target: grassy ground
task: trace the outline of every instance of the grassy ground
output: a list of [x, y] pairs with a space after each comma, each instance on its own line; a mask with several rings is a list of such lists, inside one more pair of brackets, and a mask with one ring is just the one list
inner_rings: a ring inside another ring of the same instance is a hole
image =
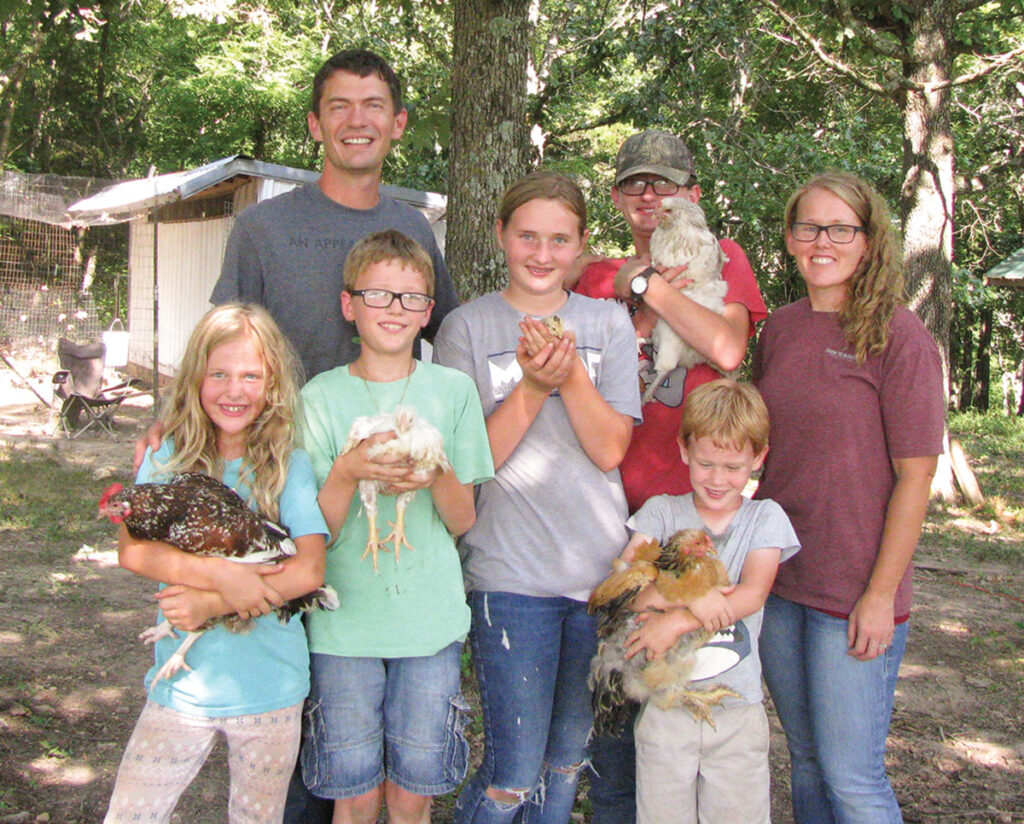
[[985, 495], [985, 503], [973, 508], [936, 502], [931, 507], [921, 542], [932, 548], [944, 550], [961, 555], [964, 560], [977, 563], [1000, 562], [1016, 565], [1024, 562], [1024, 440], [1024, 420], [995, 414], [964, 413], [951, 415], [949, 423], [950, 436], [959, 440], [970, 457], [973, 470]]
[[[144, 699], [140, 683], [152, 657], [134, 638], [153, 619], [152, 585], [116, 568], [112, 527], [95, 519], [97, 498], [109, 482], [127, 480], [130, 443], [149, 412], [126, 410], [116, 439], [55, 440], [42, 427], [14, 429], [19, 416], [0, 406], [0, 824], [49, 821], [82, 824], [101, 820], [122, 749]], [[987, 500], [978, 508], [933, 503], [921, 543], [911, 639], [901, 673], [889, 749], [889, 768], [907, 823], [1024, 822], [1024, 655], [1024, 580], [1019, 572], [1024, 553], [1024, 421], [993, 416], [956, 415], [951, 420], [951, 433], [965, 445]], [[220, 748], [183, 799], [174, 820], [182, 824], [210, 824], [224, 820], [227, 778]], [[773, 821], [789, 822], [786, 757], [781, 732], [772, 722]], [[475, 759], [482, 748], [478, 716], [467, 727]], [[451, 821], [451, 800], [438, 802], [435, 822]], [[475, 685], [467, 673], [465, 691], [475, 707]], [[582, 799], [577, 818], [587, 820], [586, 802]]]

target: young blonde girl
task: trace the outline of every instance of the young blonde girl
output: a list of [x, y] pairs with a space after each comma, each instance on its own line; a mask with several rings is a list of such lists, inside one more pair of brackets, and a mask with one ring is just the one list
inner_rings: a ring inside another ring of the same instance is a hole
[[[586, 236], [586, 213], [582, 194], [572, 181], [560, 175], [537, 171], [510, 186], [501, 203], [496, 232], [509, 269], [509, 285], [455, 310], [446, 318], [434, 343], [437, 361], [468, 373], [478, 385], [497, 475], [478, 487], [477, 520], [461, 541], [473, 620], [471, 638], [484, 715], [485, 747], [483, 763], [458, 798], [456, 820], [460, 824], [521, 820], [562, 824], [569, 820], [592, 720], [587, 675], [596, 644], [596, 625], [586, 608], [586, 600], [626, 541], [626, 502], [617, 470], [640, 412], [634, 333], [625, 309], [615, 304], [568, 293], [561, 287], [569, 268], [582, 252]], [[564, 334], [555, 338], [539, 320], [557, 314], [563, 322]]]
[[196, 471], [212, 475], [238, 491], [258, 511], [288, 528], [298, 553], [282, 564], [258, 568], [217, 558], [192, 556], [168, 544], [132, 539], [123, 524], [119, 535], [119, 561], [124, 568], [167, 585], [158, 594], [162, 616], [179, 630], [193, 630], [211, 617], [233, 613], [257, 619], [248, 633], [231, 633], [219, 625], [207, 631], [189, 652], [190, 669], [153, 683], [154, 675], [182, 641], [182, 637], [162, 639], [155, 644], [155, 663], [146, 676], [148, 698], [122, 760], [105, 822], [168, 822], [179, 797], [198, 772], [220, 732], [227, 738], [230, 773], [229, 821], [279, 822], [299, 743], [301, 708], [309, 687], [306, 635], [297, 616], [284, 626], [270, 611], [277, 605], [315, 589], [323, 581], [325, 524], [316, 502], [316, 484], [308, 457], [294, 447], [296, 388], [291, 351], [276, 325], [261, 307], [230, 303], [208, 311], [192, 333], [164, 416], [165, 438], [160, 450], [147, 453], [136, 482], [165, 481], [177, 472]]

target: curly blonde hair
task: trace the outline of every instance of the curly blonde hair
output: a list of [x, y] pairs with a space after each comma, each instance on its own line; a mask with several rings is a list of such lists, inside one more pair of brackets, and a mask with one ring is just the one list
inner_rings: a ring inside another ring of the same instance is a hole
[[197, 471], [219, 478], [223, 475], [224, 463], [218, 451], [216, 427], [201, 407], [200, 392], [210, 355], [215, 348], [244, 336], [253, 342], [264, 363], [266, 405], [249, 430], [239, 479], [250, 489], [251, 499], [265, 517], [276, 520], [279, 516], [278, 500], [284, 488], [289, 466], [289, 456], [295, 444], [298, 397], [298, 361], [289, 343], [265, 309], [251, 304], [231, 303], [213, 308], [204, 315], [191, 334], [162, 416], [166, 436], [174, 439], [174, 455], [159, 469], [170, 474], [187, 471]]
[[906, 303], [900, 244], [885, 202], [872, 186], [857, 176], [847, 172], [833, 171], [814, 176], [791, 196], [785, 210], [785, 223], [787, 232], [791, 230], [801, 198], [813, 189], [823, 189], [838, 197], [854, 211], [864, 229], [867, 243], [866, 252], [850, 280], [848, 293], [840, 310], [839, 321], [859, 363], [863, 363], [869, 355], [881, 354], [888, 342], [889, 325], [896, 308]]

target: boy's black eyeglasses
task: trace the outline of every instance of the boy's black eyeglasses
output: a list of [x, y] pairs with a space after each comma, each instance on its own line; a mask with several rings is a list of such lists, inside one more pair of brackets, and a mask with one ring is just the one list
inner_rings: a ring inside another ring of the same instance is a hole
[[670, 196], [678, 193], [680, 186], [674, 182], [663, 178], [649, 180], [641, 178], [631, 177], [620, 182], [617, 187], [620, 192], [628, 196], [642, 196], [649, 186], [657, 196]]
[[816, 240], [821, 231], [825, 231], [830, 241], [837, 244], [847, 244], [853, 242], [858, 232], [865, 232], [864, 228], [859, 226], [840, 224], [825, 226], [803, 222], [794, 222], [789, 230], [794, 240], [802, 242], [811, 242]]
[[405, 310], [415, 312], [425, 312], [434, 301], [429, 295], [414, 292], [400, 293], [382, 289], [366, 289], [364, 290], [349, 290], [352, 296], [361, 297], [365, 305], [372, 308], [384, 309], [390, 307], [396, 298]]

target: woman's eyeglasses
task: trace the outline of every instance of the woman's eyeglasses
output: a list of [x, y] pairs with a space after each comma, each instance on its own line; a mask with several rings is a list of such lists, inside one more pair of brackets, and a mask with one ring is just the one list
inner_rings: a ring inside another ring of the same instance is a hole
[[794, 222], [790, 228], [790, 232], [794, 240], [801, 242], [812, 242], [817, 238], [821, 231], [825, 231], [830, 241], [837, 244], [847, 244], [853, 242], [858, 232], [864, 232], [864, 228], [859, 226], [840, 224], [825, 226], [804, 222]]

